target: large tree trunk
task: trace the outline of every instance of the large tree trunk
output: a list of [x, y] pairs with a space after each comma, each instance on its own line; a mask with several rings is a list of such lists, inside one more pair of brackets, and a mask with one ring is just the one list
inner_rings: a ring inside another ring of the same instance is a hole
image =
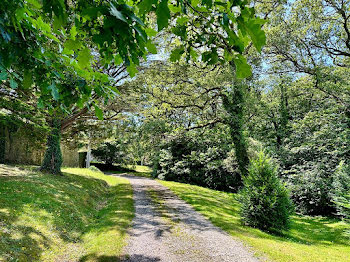
[[61, 174], [62, 156], [60, 145], [61, 131], [61, 121], [58, 119], [53, 118], [51, 125], [51, 131], [47, 139], [47, 146], [45, 154], [44, 159], [41, 166], [41, 171], [46, 172], [53, 174]]
[[236, 156], [241, 176], [240, 180], [248, 174], [248, 170], [249, 160], [246, 140], [244, 134], [243, 115], [244, 117], [244, 104], [245, 100], [244, 95], [244, 86], [240, 85], [235, 85], [230, 94], [223, 95], [223, 105], [228, 115], [226, 122], [230, 129], [230, 133], [235, 149]]

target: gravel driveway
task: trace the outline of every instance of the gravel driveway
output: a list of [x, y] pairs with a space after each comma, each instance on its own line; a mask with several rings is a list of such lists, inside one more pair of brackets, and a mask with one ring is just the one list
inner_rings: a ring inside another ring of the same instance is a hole
[[146, 178], [127, 175], [119, 175], [130, 180], [134, 193], [135, 216], [129, 234], [128, 244], [125, 249], [122, 261], [127, 262], [151, 262], [155, 261], [174, 262], [204, 262], [211, 261], [215, 262], [234, 261], [240, 262], [251, 261], [260, 261], [239, 241], [234, 239], [226, 233], [213, 225], [206, 219], [189, 205], [174, 195], [171, 191], [154, 180]]

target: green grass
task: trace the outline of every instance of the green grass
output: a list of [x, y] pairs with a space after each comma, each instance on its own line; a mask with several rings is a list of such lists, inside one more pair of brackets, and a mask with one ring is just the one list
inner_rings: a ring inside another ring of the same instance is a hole
[[181, 198], [193, 206], [198, 211], [208, 218], [212, 223], [252, 247], [258, 256], [266, 257], [270, 260], [275, 261], [292, 262], [341, 262], [350, 261], [350, 243], [349, 236], [345, 233], [350, 227], [349, 225], [337, 220], [321, 217], [293, 216], [290, 230], [282, 236], [277, 236], [268, 234], [259, 230], [242, 225], [239, 216], [239, 205], [234, 194], [222, 192], [196, 186], [173, 182], [163, 181], [158, 181], [170, 189]]
[[138, 165], [129, 165], [126, 167], [135, 171], [135, 172], [142, 173], [148, 173], [148, 174], [152, 172], [152, 169], [150, 167]]
[[138, 165], [127, 165], [126, 168], [127, 168], [134, 171], [132, 172], [127, 172], [136, 176], [146, 177], [150, 178], [151, 177], [152, 169], [150, 167]]
[[86, 169], [63, 169], [64, 175], [60, 176], [45, 175], [36, 171], [32, 168], [23, 167], [19, 168], [0, 164], [0, 261], [114, 261], [118, 259], [126, 240], [126, 229], [130, 226], [133, 215], [132, 189], [127, 180], [109, 176]]
[[108, 174], [127, 174], [136, 176], [143, 177], [151, 178], [152, 170], [150, 167], [138, 165], [123, 165], [125, 166], [121, 166], [127, 170], [119, 171], [107, 171]]

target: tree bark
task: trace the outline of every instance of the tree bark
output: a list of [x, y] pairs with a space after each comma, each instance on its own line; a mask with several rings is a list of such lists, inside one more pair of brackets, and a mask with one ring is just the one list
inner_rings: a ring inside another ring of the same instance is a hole
[[51, 174], [61, 174], [62, 159], [62, 155], [60, 146], [61, 130], [61, 123], [60, 119], [54, 118], [51, 123], [51, 131], [47, 139], [47, 146], [43, 162], [42, 163], [40, 170], [44, 172], [47, 172]]
[[88, 108], [86, 107], [84, 107], [84, 108], [77, 112], [71, 115], [64, 119], [63, 120], [61, 123], [61, 131], [63, 131], [73, 124], [77, 118], [78, 118], [84, 115], [88, 112]]

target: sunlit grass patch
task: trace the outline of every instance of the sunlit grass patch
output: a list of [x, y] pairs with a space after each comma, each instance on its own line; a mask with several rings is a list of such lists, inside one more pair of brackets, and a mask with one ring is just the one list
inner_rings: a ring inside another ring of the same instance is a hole
[[166, 186], [210, 220], [215, 225], [221, 228], [254, 248], [257, 254], [267, 257], [275, 261], [292, 262], [331, 262], [350, 261], [350, 240], [346, 232], [350, 226], [338, 220], [323, 217], [293, 216], [290, 230], [282, 236], [271, 235], [256, 229], [242, 225], [239, 215], [239, 205], [235, 194], [222, 192], [191, 185], [173, 182], [163, 181], [158, 181]]
[[130, 171], [126, 171], [116, 172], [119, 173], [126, 173], [132, 175], [143, 177], [147, 177], [150, 178], [151, 176], [152, 170], [153, 169], [147, 166], [135, 165], [126, 165], [125, 168], [129, 170]]
[[137, 176], [146, 177], [150, 178], [151, 176], [152, 170], [151, 168], [147, 166], [135, 165], [129, 165], [126, 167], [134, 171], [130, 173]]
[[126, 230], [130, 225], [133, 215], [132, 189], [127, 180], [115, 177], [107, 176], [102, 173], [84, 169], [63, 169], [64, 175], [60, 176], [45, 175], [24, 167], [17, 168], [12, 166], [0, 165], [0, 261], [98, 261], [103, 257], [108, 256], [115, 259], [120, 255], [122, 248], [125, 244]]
[[139, 173], [151, 173], [152, 171], [152, 169], [151, 168], [147, 166], [135, 165], [128, 165], [127, 167]]

